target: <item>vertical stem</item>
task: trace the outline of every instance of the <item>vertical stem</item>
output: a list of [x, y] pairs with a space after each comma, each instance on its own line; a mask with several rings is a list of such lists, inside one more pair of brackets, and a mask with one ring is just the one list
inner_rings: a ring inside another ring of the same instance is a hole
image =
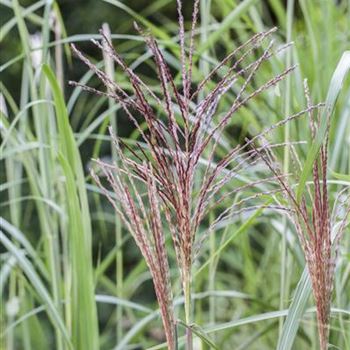
[[[54, 193], [52, 190], [55, 172], [54, 161], [55, 154], [51, 151], [55, 148], [55, 138], [49, 138], [48, 135], [54, 135], [56, 132], [52, 118], [46, 120], [41, 117], [43, 115], [49, 115], [46, 106], [39, 106], [35, 108], [34, 123], [38, 138], [44, 144], [50, 144], [49, 150], [40, 149], [39, 156], [39, 166], [42, 177], [42, 182], [44, 190], [44, 195], [46, 198], [53, 199]], [[48, 259], [48, 264], [51, 276], [52, 293], [54, 301], [59, 312], [62, 312], [61, 301], [61, 292], [60, 285], [61, 275], [59, 238], [57, 218], [51, 211], [47, 210], [45, 214], [47, 223], [46, 222], [44, 231], [46, 235], [44, 243], [45, 248]], [[52, 13], [53, 3], [47, 2], [44, 11], [44, 19], [41, 31], [42, 48], [41, 53], [41, 63], [47, 63], [49, 59], [50, 23], [50, 18]], [[40, 80], [38, 88], [38, 93], [33, 78], [33, 71], [29, 68], [30, 72], [30, 82], [32, 99], [36, 100], [39, 98], [47, 98], [47, 87], [45, 78]], [[57, 349], [63, 349], [63, 339], [59, 330], [55, 328], [56, 336], [56, 345]]]
[[[201, 35], [200, 37], [202, 45], [207, 41], [209, 31], [210, 9], [211, 4], [211, 0], [201, 0], [200, 6], [201, 22]], [[215, 279], [216, 263], [215, 259], [211, 259], [209, 267], [208, 287], [209, 291], [214, 290], [215, 286]], [[210, 324], [215, 324], [215, 309], [216, 305], [214, 296], [209, 297], [209, 320]], [[203, 58], [200, 62], [200, 70], [204, 76], [208, 76], [210, 68], [208, 61]], [[210, 257], [215, 253], [216, 247], [215, 235], [211, 234], [209, 238], [210, 252]], [[210, 223], [214, 219], [212, 211], [210, 214]], [[207, 56], [208, 51], [203, 52], [203, 56]]]
[[[122, 299], [123, 295], [123, 263], [122, 240], [122, 233], [121, 228], [120, 221], [116, 219], [115, 224], [116, 242], [117, 246], [116, 259], [116, 276], [117, 292], [117, 296]], [[119, 340], [122, 339], [123, 334], [122, 325], [122, 321], [123, 311], [122, 306], [118, 306], [117, 311], [117, 337]]]
[[[12, 301], [16, 296], [17, 295], [16, 290], [17, 278], [14, 272], [12, 271], [10, 275], [9, 282], [9, 301]], [[6, 349], [11, 350], [15, 349], [14, 348], [14, 332], [11, 328], [7, 335], [6, 340]], [[8, 317], [8, 324], [11, 324], [14, 320], [14, 316], [10, 315]]]
[[[287, 293], [288, 289], [286, 283], [287, 285], [287, 267], [288, 261], [287, 256], [288, 252], [287, 247], [287, 221], [285, 215], [283, 218], [283, 227], [281, 247], [281, 267], [280, 290], [280, 301], [279, 306], [280, 310], [284, 309], [285, 302], [284, 302], [287, 297]], [[294, 0], [288, 0], [287, 5], [287, 43], [292, 41], [292, 37], [293, 18], [294, 12]], [[290, 76], [287, 75], [285, 85], [285, 102], [284, 115], [289, 115], [290, 111], [291, 83]], [[284, 173], [288, 173], [289, 165], [289, 149], [287, 145], [284, 149], [284, 158], [283, 169]], [[288, 142], [290, 137], [290, 123], [287, 123], [285, 127], [285, 134], [284, 136], [285, 142]], [[291, 50], [288, 50], [286, 56], [286, 65], [288, 68], [291, 64], [292, 58], [292, 54]], [[284, 319], [282, 316], [279, 320], [279, 335], [281, 335], [283, 326]]]
[[[120, 220], [116, 216], [115, 221], [115, 238], [117, 250], [116, 253], [116, 293], [117, 297], [122, 298], [123, 296], [123, 263], [122, 240], [122, 233]], [[122, 325], [123, 309], [121, 305], [118, 305], [116, 311], [117, 320], [116, 329], [116, 335], [118, 340], [122, 339], [123, 332], [122, 331]], [[114, 80], [115, 71], [114, 67], [114, 63], [112, 59], [108, 55], [104, 53], [105, 69], [106, 73], [111, 80]], [[109, 119], [112, 127], [115, 134], [117, 134], [117, 117], [116, 112], [111, 112]], [[111, 39], [111, 34], [109, 26], [107, 23], [103, 23], [102, 29], [110, 41]], [[112, 142], [112, 150], [111, 148], [113, 162], [118, 162], [118, 156], [114, 145]], [[108, 103], [110, 109], [114, 104], [113, 99], [109, 99]]]
[[184, 294], [185, 302], [184, 300], [185, 314], [185, 322], [188, 327], [186, 329], [186, 350], [193, 350], [193, 341], [192, 332], [190, 328], [189, 327], [191, 323], [191, 271], [190, 273], [191, 268], [192, 267], [188, 268], [184, 277], [185, 281], [183, 282], [185, 283], [184, 290]]
[[[216, 266], [216, 262], [213, 258], [209, 266], [209, 291], [211, 291], [215, 290], [215, 280]], [[216, 298], [212, 295], [209, 299], [209, 320], [210, 324], [215, 324], [215, 316], [216, 302], [215, 304]], [[213, 256], [216, 250], [215, 234], [211, 234], [209, 239], [210, 243], [210, 256]]]
[[[20, 215], [21, 203], [17, 204], [13, 199], [20, 197], [20, 190], [19, 186], [10, 186], [8, 189], [8, 196], [10, 200], [10, 215], [11, 221], [16, 227], [20, 227]], [[16, 163], [14, 159], [8, 158], [4, 160], [5, 162], [6, 175], [8, 180], [12, 179], [15, 180], [21, 176], [20, 168], [17, 167], [21, 165]], [[17, 298], [18, 293], [17, 290], [17, 285], [19, 282], [15, 269], [12, 269], [10, 274], [9, 281], [9, 296], [8, 301], [10, 302]], [[15, 338], [13, 329], [10, 329], [6, 337], [6, 341], [7, 349], [11, 350], [15, 349]], [[14, 320], [14, 316], [9, 314], [8, 319], [8, 323], [11, 324]], [[1, 298], [3, 297], [1, 294]]]
[[[30, 330], [28, 322], [23, 322], [21, 326], [22, 336], [22, 342], [23, 350], [30, 350], [32, 349], [31, 344], [31, 339]], [[24, 305], [23, 304], [22, 309], [24, 309], [24, 313], [29, 311], [31, 305], [28, 305], [28, 300], [26, 297], [25, 284], [24, 280], [20, 280], [18, 284], [19, 292], [18, 292], [20, 299]]]
[[[200, 37], [201, 45], [204, 45], [208, 39], [209, 33], [210, 18], [211, 0], [201, 0], [200, 5], [200, 18], [201, 32]], [[215, 275], [217, 263], [216, 259], [211, 259], [210, 266], [209, 264], [208, 289], [209, 291], [213, 291], [215, 288]], [[210, 71], [210, 67], [209, 63], [205, 58], [208, 54], [210, 50], [205, 50], [202, 55], [203, 59], [199, 61], [200, 70], [204, 76], [208, 76]], [[209, 324], [215, 324], [215, 320], [216, 300], [215, 296], [209, 296]], [[210, 256], [212, 256], [216, 249], [216, 242], [214, 234], [210, 234], [209, 238], [209, 242]], [[199, 93], [199, 100], [205, 99], [205, 89]], [[213, 212], [210, 212], [210, 216], [209, 220], [210, 224], [214, 219]], [[207, 347], [203, 341], [202, 348]], [[215, 335], [212, 336], [215, 342]]]
[[329, 321], [326, 320], [326, 317], [324, 312], [323, 305], [319, 305], [315, 307], [317, 307], [317, 311], [318, 335], [319, 338], [320, 350], [326, 350], [328, 349], [329, 329]]
[[[59, 43], [55, 45], [55, 60], [56, 76], [61, 89], [64, 95], [64, 78], [63, 59], [63, 55], [62, 44]], [[61, 40], [62, 34], [61, 23], [60, 25], [59, 19], [56, 13], [52, 12], [54, 13], [54, 24], [55, 40], [57, 41]]]

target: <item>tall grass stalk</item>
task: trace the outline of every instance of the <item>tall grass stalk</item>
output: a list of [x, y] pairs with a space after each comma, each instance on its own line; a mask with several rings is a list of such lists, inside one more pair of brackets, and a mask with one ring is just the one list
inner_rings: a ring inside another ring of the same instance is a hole
[[[332, 111], [328, 109], [326, 104], [325, 113], [311, 111], [308, 113], [311, 133], [311, 140], [314, 145], [317, 136], [322, 129], [322, 125], [326, 125], [325, 136], [320, 148], [312, 165], [312, 181], [306, 184], [306, 190], [299, 201], [296, 192], [283, 176], [276, 163], [272, 152], [265, 152], [257, 151], [278, 180], [281, 188], [289, 202], [292, 210], [289, 216], [295, 226], [304, 254], [311, 280], [312, 289], [316, 305], [319, 340], [321, 350], [328, 350], [331, 299], [333, 287], [335, 268], [337, 260], [339, 243], [348, 221], [350, 210], [350, 195], [347, 188], [340, 191], [336, 199], [333, 211], [331, 210], [329, 200], [329, 185], [327, 181], [329, 133]], [[294, 173], [298, 181], [303, 168], [297, 152], [294, 147], [290, 145], [290, 152], [294, 167]], [[312, 106], [308, 86], [305, 80], [305, 93], [308, 106]]]
[[[115, 223], [115, 235], [117, 251], [116, 252], [116, 282], [117, 290], [116, 294], [118, 298], [123, 298], [123, 256], [122, 243], [123, 239], [122, 234], [122, 229], [120, 220], [116, 216]], [[104, 54], [105, 70], [108, 77], [113, 81], [115, 74], [114, 61], [108, 54]], [[118, 133], [117, 120], [117, 112], [111, 112], [110, 118], [110, 123], [115, 133]], [[104, 23], [102, 29], [108, 39], [111, 40], [111, 34], [109, 26], [107, 23]], [[113, 163], [118, 162], [118, 155], [115, 148], [111, 143], [111, 150]], [[117, 340], [122, 339], [122, 322], [117, 322]], [[117, 315], [116, 313], [117, 320], [121, 320], [123, 316], [123, 309], [121, 305], [117, 307]], [[111, 97], [108, 101], [109, 108], [113, 108], [114, 101]], [[105, 47], [106, 51], [108, 51], [108, 47]]]
[[[285, 302], [288, 298], [288, 262], [289, 253], [287, 249], [287, 221], [285, 216], [283, 219], [283, 232], [281, 246], [281, 268], [280, 291], [280, 310], [284, 309]], [[287, 3], [286, 34], [287, 43], [292, 41], [292, 36], [294, 8], [295, 4], [294, 0], [289, 0]], [[291, 110], [291, 77], [289, 76], [285, 79], [284, 110], [285, 115], [289, 115]], [[290, 162], [288, 145], [284, 149], [283, 171], [287, 174], [289, 171]], [[290, 142], [290, 123], [285, 126], [284, 138], [285, 142]], [[286, 54], [286, 66], [291, 65], [292, 61], [292, 50], [289, 50]], [[283, 324], [283, 317], [279, 321], [279, 332], [281, 335]]]

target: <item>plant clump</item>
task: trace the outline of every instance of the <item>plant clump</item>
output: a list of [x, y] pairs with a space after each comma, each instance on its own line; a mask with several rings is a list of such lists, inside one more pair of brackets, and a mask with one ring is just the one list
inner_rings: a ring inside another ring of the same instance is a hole
[[[273, 125], [246, 142], [228, 150], [219, 161], [215, 160], [216, 152], [225, 129], [234, 117], [255, 98], [281, 81], [294, 70], [295, 66], [288, 67], [260, 85], [253, 84], [260, 67], [281, 51], [289, 47], [289, 43], [275, 50], [271, 37], [277, 28], [256, 34], [250, 39], [235, 49], [212, 69], [201, 81], [193, 81], [192, 72], [196, 69], [195, 32], [198, 14], [199, 0], [195, 1], [187, 49], [181, 0], [178, 3], [181, 74], [180, 84], [174, 78], [164, 56], [164, 50], [151, 34], [134, 25], [144, 39], [148, 49], [152, 53], [160, 85], [160, 92], [155, 92], [130, 68], [116, 51], [106, 34], [101, 30], [101, 42], [93, 40], [94, 44], [120, 67], [131, 82], [132, 91], [128, 91], [102, 71], [72, 44], [73, 51], [96, 75], [106, 87], [106, 92], [73, 82], [72, 84], [92, 93], [112, 99], [120, 105], [141, 136], [141, 140], [132, 147], [110, 132], [119, 156], [116, 165], [96, 160], [99, 171], [107, 180], [113, 192], [109, 192], [97, 174], [93, 173], [94, 178], [112, 204], [134, 238], [151, 272], [169, 348], [176, 348], [176, 328], [165, 234], [170, 231], [180, 275], [184, 300], [187, 348], [192, 350], [191, 317], [191, 294], [193, 261], [201, 241], [207, 236], [198, 237], [201, 223], [221, 203], [229, 200], [231, 195], [266, 182], [275, 181], [276, 176], [251, 181], [235, 188], [229, 193], [223, 191], [224, 186], [239, 178], [240, 172], [255, 166], [258, 161], [255, 150], [251, 146], [255, 143], [261, 143], [260, 151], [284, 146], [289, 143], [269, 144], [264, 142], [265, 136], [276, 128], [318, 107], [312, 106]], [[238, 208], [265, 193], [258, 192], [218, 213], [208, 232], [221, 221], [242, 210], [253, 210], [258, 206]], [[218, 106], [228, 92], [234, 91], [234, 100], [224, 112]], [[281, 206], [263, 205], [275, 209], [286, 209]], [[146, 130], [141, 126], [146, 123]]]

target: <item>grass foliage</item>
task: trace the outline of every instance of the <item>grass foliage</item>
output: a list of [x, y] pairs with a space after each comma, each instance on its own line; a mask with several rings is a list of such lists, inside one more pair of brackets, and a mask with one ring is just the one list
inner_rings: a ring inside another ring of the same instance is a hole
[[[350, 179], [350, 1], [267, 0], [199, 0], [197, 27], [191, 36], [191, 2], [183, 2], [184, 30], [180, 34], [175, 0], [153, 0], [140, 12], [133, 1], [99, 0], [99, 5], [127, 20], [103, 25], [103, 34], [71, 34], [58, 1], [36, 1], [27, 6], [17, 0], [0, 0], [0, 9], [8, 14], [0, 30], [1, 45], [16, 41], [18, 50], [10, 57], [2, 55], [0, 69], [5, 78], [15, 70], [18, 89], [6, 78], [0, 84], [1, 179], [0, 264], [1, 322], [0, 348], [7, 349], [182, 349], [317, 349], [321, 346], [316, 323], [327, 323], [330, 310], [330, 326], [322, 325], [321, 348], [325, 349], [329, 332], [329, 349], [350, 349], [350, 237], [348, 212]], [[227, 61], [213, 75], [208, 75], [225, 58], [255, 35], [259, 43], [243, 61]], [[104, 52], [80, 55], [93, 71], [89, 70], [73, 57], [69, 44], [90, 48], [92, 38]], [[196, 122], [191, 113], [204, 105], [210, 118], [208, 125], [199, 125], [200, 136], [194, 138]], [[192, 148], [197, 163], [188, 179], [181, 171], [185, 165], [181, 152]], [[100, 166], [115, 187], [113, 192], [103, 176], [96, 182], [90, 172], [97, 158]], [[225, 94], [221, 99], [208, 98], [217, 87], [239, 70], [234, 85], [221, 84]], [[116, 61], [108, 47], [109, 39], [131, 71]], [[244, 144], [249, 146], [246, 153], [227, 158], [231, 151]], [[300, 244], [298, 238], [313, 237], [315, 231], [323, 240]], [[331, 294], [331, 303], [318, 304], [313, 295], [326, 299]], [[205, 183], [213, 173], [220, 186]], [[189, 219], [181, 221], [194, 207], [199, 210]], [[110, 201], [117, 211], [127, 213], [123, 221], [116, 215]], [[133, 21], [147, 30], [146, 34], [134, 29]], [[329, 251], [327, 258], [321, 258], [323, 242]], [[112, 95], [117, 90], [127, 92], [128, 98]], [[101, 93], [97, 96], [86, 93], [86, 86]], [[319, 276], [324, 276], [328, 289], [323, 291]], [[112, 163], [121, 165], [114, 173], [107, 167]], [[344, 231], [336, 250], [331, 240], [338, 241], [340, 231]], [[270, 81], [269, 88], [253, 93]], [[209, 132], [220, 129], [220, 138]], [[78, 80], [74, 86], [68, 86], [68, 80]], [[118, 139], [108, 132], [110, 124]], [[233, 115], [226, 113], [237, 104]], [[151, 119], [143, 117], [152, 109]], [[234, 173], [230, 181], [221, 180]], [[149, 241], [151, 251], [143, 246]], [[94, 73], [104, 82], [105, 89]], [[145, 227], [140, 231], [138, 221]]]

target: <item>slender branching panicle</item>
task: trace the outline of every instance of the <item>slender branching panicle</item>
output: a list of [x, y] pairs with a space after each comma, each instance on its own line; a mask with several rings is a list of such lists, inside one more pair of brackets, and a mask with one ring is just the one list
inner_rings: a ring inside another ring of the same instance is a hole
[[[350, 211], [350, 193], [346, 188], [338, 193], [332, 212], [328, 192], [327, 174], [328, 148], [330, 120], [330, 114], [326, 115], [327, 131], [317, 157], [313, 162], [312, 179], [308, 184], [300, 202], [298, 201], [294, 186], [290, 185], [279, 169], [271, 148], [262, 151], [255, 149], [259, 154], [278, 181], [281, 190], [285, 195], [290, 204], [287, 213], [294, 224], [302, 247], [309, 272], [316, 306], [320, 346], [320, 350], [326, 350], [328, 346], [331, 298], [333, 286], [336, 261], [339, 241], [346, 226]], [[321, 125], [321, 108], [316, 111], [308, 111], [312, 142], [314, 140]], [[294, 177], [297, 181], [303, 167], [293, 144], [289, 145], [294, 172]], [[305, 81], [305, 94], [309, 108], [311, 103], [306, 80]]]
[[[122, 108], [142, 137], [133, 148], [113, 136], [120, 155], [121, 163], [112, 165], [97, 160], [97, 165], [110, 184], [120, 205], [114, 207], [132, 234], [146, 260], [152, 275], [169, 346], [174, 349], [174, 320], [168, 262], [164, 239], [165, 232], [170, 232], [180, 273], [185, 302], [185, 322], [191, 324], [191, 296], [192, 268], [196, 244], [204, 237], [198, 238], [198, 232], [201, 224], [213, 206], [229, 199], [229, 195], [222, 191], [223, 186], [238, 178], [243, 170], [254, 166], [257, 161], [255, 152], [250, 145], [264, 139], [264, 135], [318, 106], [309, 106], [307, 110], [286, 118], [254, 137], [249, 141], [230, 150], [217, 162], [215, 158], [218, 146], [222, 146], [222, 136], [225, 128], [241, 109], [249, 104], [251, 100], [278, 83], [296, 67], [289, 67], [260, 85], [254, 80], [259, 68], [278, 52], [288, 47], [288, 44], [275, 50], [271, 38], [276, 28], [256, 34], [249, 40], [238, 47], [219, 63], [200, 81], [193, 81], [193, 72], [197, 67], [197, 58], [194, 43], [199, 4], [199, 0], [195, 1], [189, 36], [189, 45], [186, 47], [185, 23], [181, 8], [181, 0], [178, 0], [180, 60], [181, 64], [181, 78], [179, 84], [173, 77], [164, 55], [164, 48], [160, 46], [151, 34], [134, 25], [143, 37], [153, 57], [159, 80], [159, 89], [152, 89], [129, 67], [115, 50], [107, 36], [101, 30], [101, 42], [92, 41], [121, 68], [130, 81], [132, 92], [111, 79], [73, 45], [72, 50], [97, 76], [107, 88], [105, 92], [72, 82], [72, 84], [93, 93], [114, 99]], [[230, 194], [267, 182], [277, 180], [275, 176], [238, 187]], [[235, 97], [226, 110], [222, 110], [220, 103], [227, 92]], [[93, 175], [111, 202], [115, 205], [115, 199], [103, 186], [98, 177]], [[191, 331], [187, 330], [187, 348], [192, 349]], [[222, 212], [214, 223], [232, 213], [232, 206], [229, 212]], [[279, 147], [285, 145], [268, 145], [264, 143], [261, 149]], [[146, 131], [141, 123], [148, 125]], [[141, 191], [145, 191], [146, 195], [142, 196]]]
[[[95, 160], [111, 185], [115, 196], [120, 204], [116, 205], [115, 200], [101, 183], [99, 178], [92, 170], [92, 175], [96, 182], [102, 189], [104, 193], [130, 232], [144, 257], [151, 273], [154, 284], [156, 294], [159, 305], [169, 349], [176, 349], [175, 325], [173, 307], [173, 300], [171, 288], [169, 265], [165, 245], [165, 239], [162, 224], [161, 214], [155, 179], [152, 168], [147, 163], [143, 163], [147, 195], [146, 195], [148, 207], [145, 206], [141, 195], [133, 179], [128, 166], [128, 160], [124, 158], [122, 153], [119, 151], [120, 167], [107, 165], [98, 160]], [[118, 141], [115, 137], [116, 146]]]

